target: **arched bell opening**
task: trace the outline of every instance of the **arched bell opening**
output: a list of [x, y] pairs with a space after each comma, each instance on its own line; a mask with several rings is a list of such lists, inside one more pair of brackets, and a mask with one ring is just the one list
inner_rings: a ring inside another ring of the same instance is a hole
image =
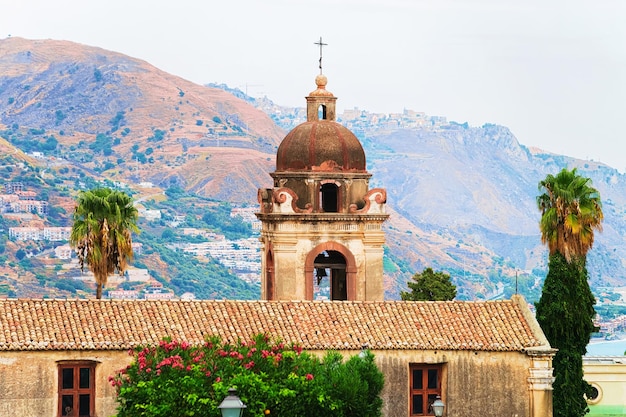
[[320, 188], [320, 205], [322, 212], [331, 213], [335, 213], [339, 212], [339, 187], [334, 183], [323, 183]]
[[327, 110], [326, 105], [322, 104], [318, 106], [318, 120], [327, 120]]
[[315, 299], [343, 301], [356, 299], [356, 269], [354, 255], [344, 246], [335, 242], [328, 242], [319, 245], [308, 254], [305, 264], [306, 282], [306, 299], [313, 300]]
[[330, 250], [322, 252], [315, 257], [314, 264], [314, 299], [343, 301], [347, 300], [346, 260], [340, 252]]

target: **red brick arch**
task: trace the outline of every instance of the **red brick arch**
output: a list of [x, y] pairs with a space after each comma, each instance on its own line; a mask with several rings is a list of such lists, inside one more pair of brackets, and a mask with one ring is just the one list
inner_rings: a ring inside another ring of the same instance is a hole
[[308, 254], [305, 261], [305, 280], [306, 290], [305, 294], [306, 300], [313, 300], [313, 284], [314, 262], [317, 255], [324, 251], [336, 251], [342, 254], [346, 261], [346, 274], [347, 296], [347, 301], [352, 301], [356, 300], [356, 278], [357, 272], [356, 261], [354, 256], [348, 248], [340, 243], [331, 241], [329, 242], [322, 243], [314, 247]]

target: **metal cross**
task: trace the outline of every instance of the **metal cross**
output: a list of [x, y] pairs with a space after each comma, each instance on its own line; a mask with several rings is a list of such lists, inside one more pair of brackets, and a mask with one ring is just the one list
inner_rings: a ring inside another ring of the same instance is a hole
[[322, 50], [323, 46], [327, 46], [328, 44], [322, 42], [322, 38], [321, 36], [319, 42], [315, 42], [314, 44], [319, 45], [320, 49], [320, 53], [319, 64], [320, 74], [322, 74]]

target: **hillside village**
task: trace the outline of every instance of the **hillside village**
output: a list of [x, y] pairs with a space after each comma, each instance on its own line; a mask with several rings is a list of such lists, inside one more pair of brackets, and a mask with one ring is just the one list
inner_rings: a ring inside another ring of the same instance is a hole
[[[434, 131], [469, 127], [468, 123], [460, 123], [449, 121], [443, 116], [433, 116], [422, 112], [409, 109], [404, 109], [402, 113], [373, 113], [356, 107], [351, 109], [344, 109], [337, 117], [337, 121], [360, 137], [366, 132], [391, 131], [401, 129], [421, 128]], [[208, 86], [222, 89], [249, 102], [257, 108], [262, 110], [272, 118], [281, 128], [288, 131], [306, 120], [306, 109], [301, 107], [286, 107], [278, 105], [266, 97], [254, 98], [247, 95], [240, 90], [230, 88], [223, 84], [208, 84]]]
[[[5, 194], [0, 194], [1, 216], [25, 225], [10, 227], [4, 232], [10, 240], [26, 245], [30, 242], [46, 242], [53, 245], [53, 250], [36, 253], [24, 251], [22, 256], [31, 257], [49, 257], [63, 261], [57, 275], [61, 277], [71, 277], [76, 280], [93, 281], [93, 274], [88, 271], [81, 272], [74, 251], [68, 243], [71, 231], [71, 226], [57, 227], [45, 226], [47, 210], [38, 210], [48, 207], [48, 202], [37, 200], [37, 193], [29, 190], [22, 183], [8, 182], [4, 184]], [[173, 229], [179, 229], [182, 235], [200, 237], [203, 243], [178, 242], [170, 243], [170, 248], [192, 254], [199, 258], [211, 257], [232, 270], [243, 280], [258, 285], [260, 265], [258, 237], [236, 240], [229, 240], [223, 235], [209, 230], [183, 226], [184, 216], [177, 216], [167, 225]], [[122, 278], [114, 274], [109, 280], [109, 286], [113, 288], [108, 293], [109, 298], [148, 299], [170, 299], [175, 298], [173, 291], [163, 288], [162, 284], [155, 280], [147, 269], [130, 267]], [[254, 229], [258, 230], [260, 225], [254, 215], [255, 207], [233, 207], [230, 215], [252, 224]], [[150, 223], [161, 219], [161, 210], [139, 208], [139, 217]], [[125, 282], [145, 284], [143, 290], [131, 290], [115, 289]], [[133, 242], [133, 251], [137, 257], [142, 255], [142, 243]], [[179, 298], [194, 299], [194, 294], [186, 293]]]

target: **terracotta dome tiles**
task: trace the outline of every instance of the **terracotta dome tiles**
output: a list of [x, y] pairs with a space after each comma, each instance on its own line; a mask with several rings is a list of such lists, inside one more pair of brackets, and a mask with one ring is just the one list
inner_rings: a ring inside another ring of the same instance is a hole
[[276, 171], [331, 171], [354, 172], [366, 172], [366, 163], [364, 151], [359, 141], [352, 132], [340, 124], [332, 121], [303, 122], [286, 135], [277, 152]]

